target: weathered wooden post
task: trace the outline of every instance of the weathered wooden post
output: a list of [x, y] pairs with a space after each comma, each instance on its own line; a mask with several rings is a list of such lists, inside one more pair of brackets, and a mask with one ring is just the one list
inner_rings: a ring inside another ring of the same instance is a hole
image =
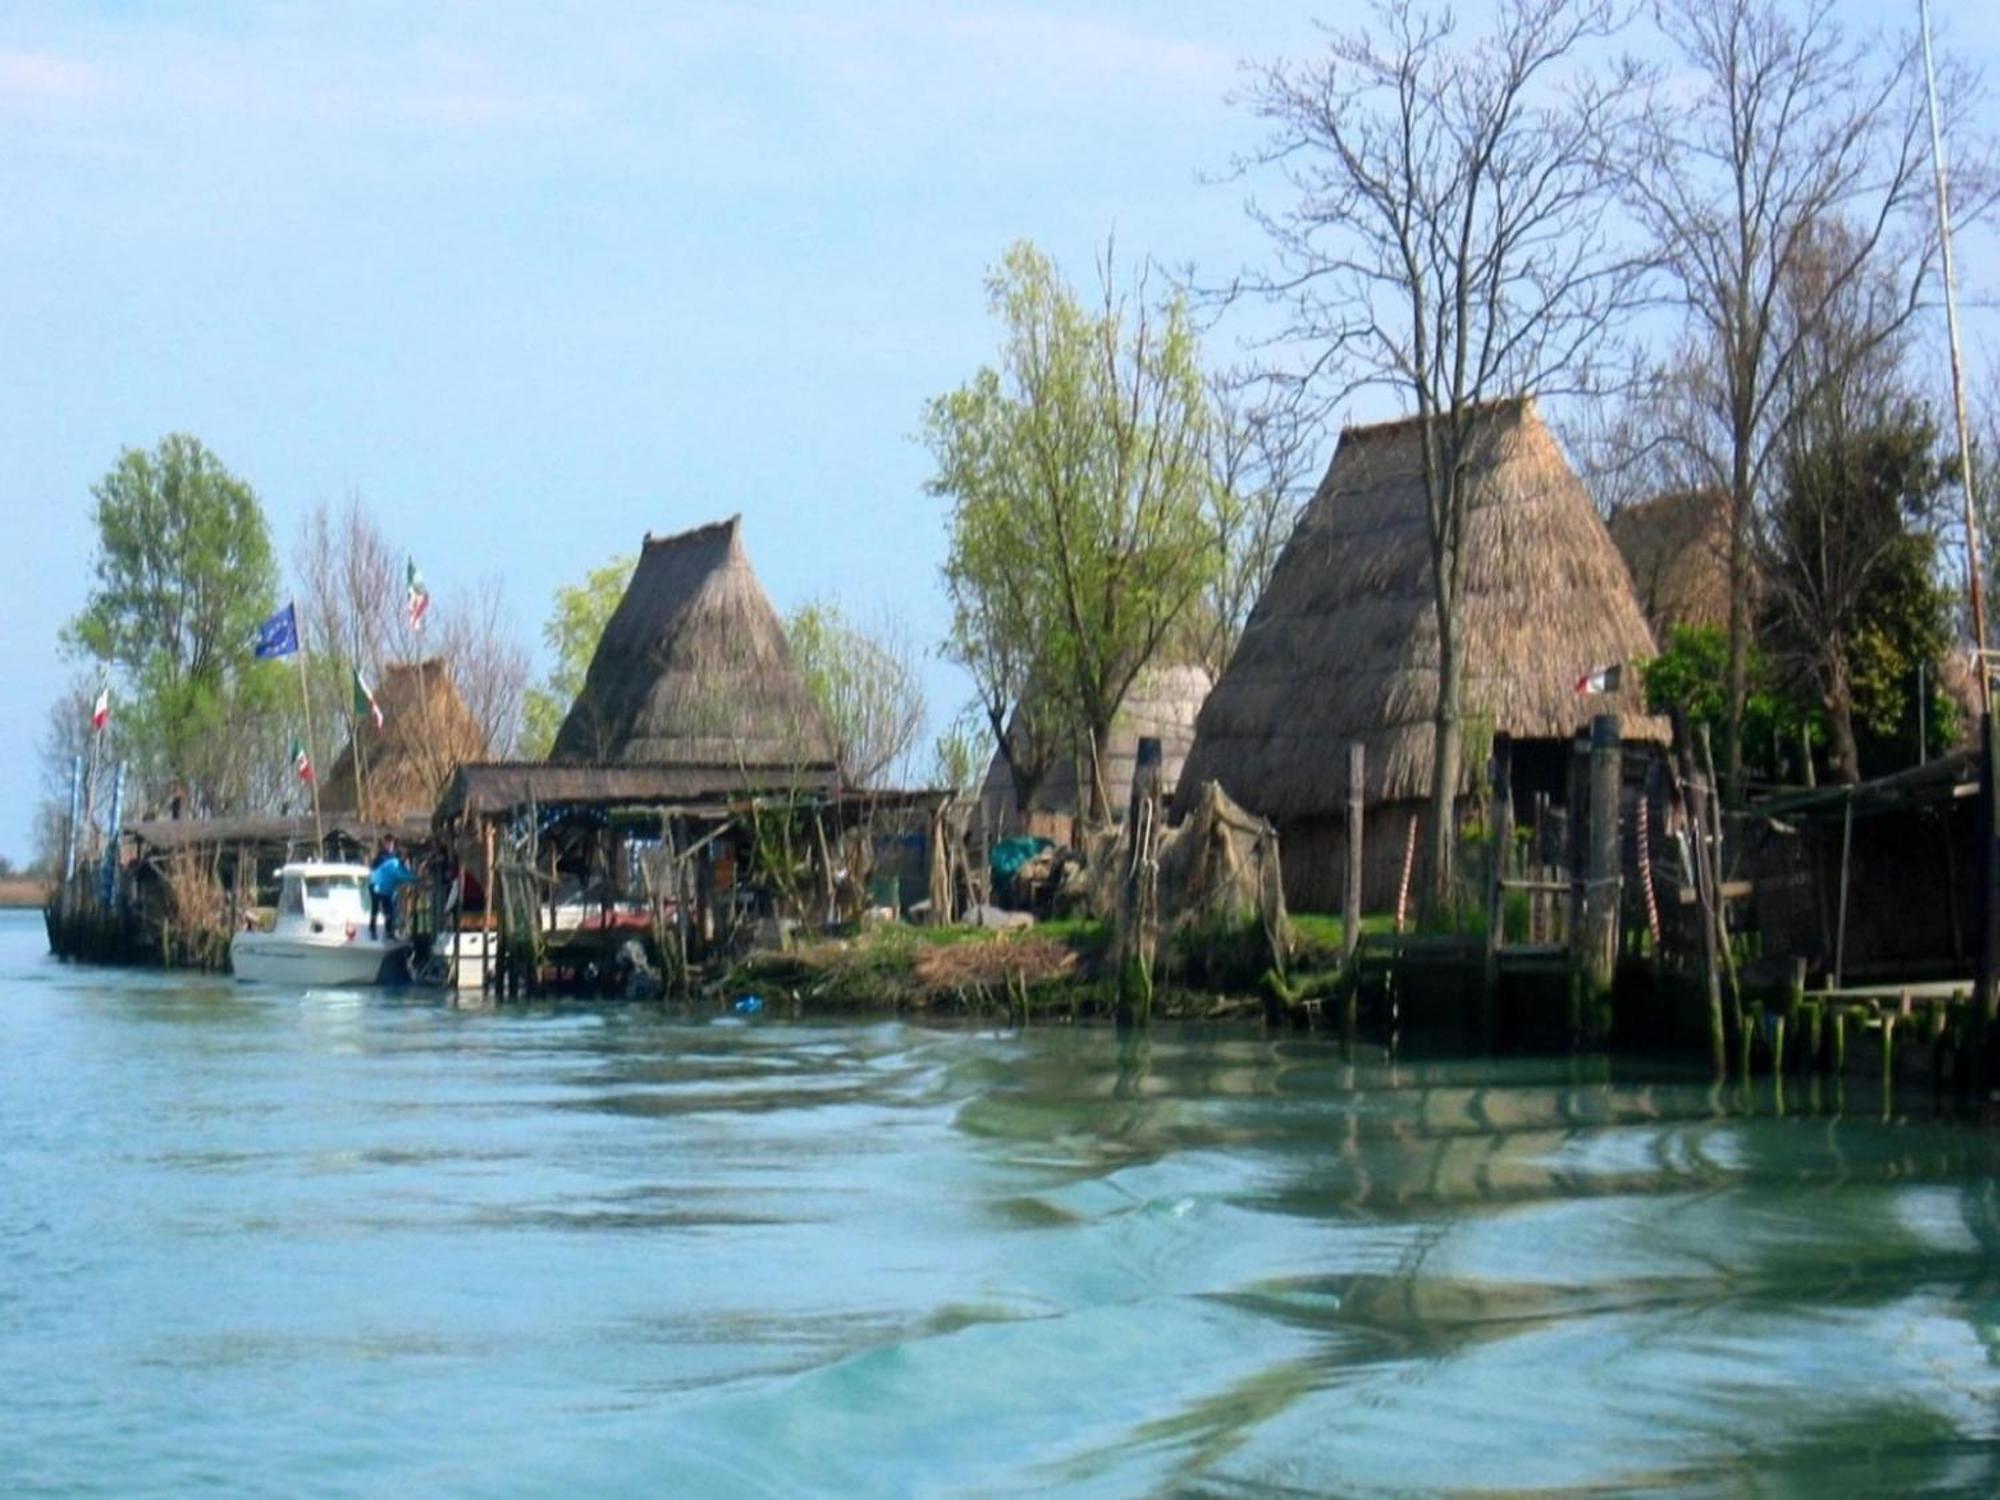
[[1851, 785], [1845, 789], [1834, 955], [1831, 988], [1840, 989], [1844, 981], [1844, 953], [1848, 911], [1854, 813], [1854, 789]]
[[482, 990], [498, 995], [500, 972], [499, 966], [501, 934], [495, 920], [493, 905], [497, 890], [495, 883], [495, 831], [491, 822], [482, 818], [482, 911], [483, 957]]
[[1346, 887], [1344, 895], [1344, 920], [1343, 937], [1345, 957], [1351, 964], [1357, 952], [1362, 928], [1363, 838], [1365, 817], [1364, 790], [1364, 745], [1357, 741], [1348, 745], [1347, 768]]
[[1618, 946], [1622, 885], [1619, 824], [1622, 750], [1618, 718], [1610, 713], [1594, 716], [1590, 728], [1590, 742], [1586, 957], [1594, 1006], [1604, 1007], [1612, 990]]
[[115, 769], [106, 840], [100, 875], [100, 903], [107, 920], [116, 910], [118, 865], [126, 771], [125, 763], [121, 761]]
[[1485, 978], [1481, 999], [1480, 1022], [1483, 1043], [1490, 1049], [1494, 1040], [1494, 1024], [1499, 978], [1499, 956], [1504, 940], [1506, 881], [1513, 840], [1512, 767], [1511, 735], [1498, 731], [1493, 740], [1491, 767], [1491, 819]]
[[1717, 925], [1719, 894], [1708, 850], [1709, 819], [1708, 812], [1709, 790], [1698, 777], [1691, 735], [1686, 722], [1678, 712], [1673, 717], [1675, 743], [1678, 748], [1682, 786], [1686, 801], [1686, 820], [1691, 826], [1689, 847], [1694, 866], [1692, 871], [1700, 913], [1705, 985], [1707, 989], [1712, 1057], [1716, 1079], [1724, 1078], [1727, 1068], [1727, 1044], [1721, 983]]
[[1587, 886], [1589, 853], [1588, 832], [1590, 786], [1590, 750], [1589, 729], [1586, 725], [1573, 739], [1568, 774], [1564, 859], [1569, 887], [1569, 904], [1566, 927], [1566, 941], [1573, 955], [1582, 955], [1586, 946]]
[[1153, 972], [1159, 929], [1157, 848], [1162, 811], [1161, 794], [1162, 743], [1157, 737], [1142, 737], [1138, 743], [1126, 828], [1131, 857], [1120, 905], [1117, 937], [1119, 986], [1118, 1017], [1120, 1024], [1149, 1025], [1154, 986]]
[[2000, 1011], [2000, 749], [1992, 713], [1982, 715], [1979, 826], [1982, 845], [1980, 919], [1981, 940], [1978, 979], [1977, 1012], [1989, 1030]]

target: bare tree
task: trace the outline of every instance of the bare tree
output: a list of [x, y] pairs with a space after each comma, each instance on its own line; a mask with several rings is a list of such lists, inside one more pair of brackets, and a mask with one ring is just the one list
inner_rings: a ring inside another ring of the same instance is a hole
[[[1827, 313], [1875, 268], [1891, 279], [1890, 307], [1870, 325], [1873, 339], [1894, 338], [1916, 311], [1935, 259], [1936, 239], [1921, 209], [1928, 186], [1924, 106], [1915, 50], [1909, 40], [1847, 39], [1831, 16], [1831, 0], [1781, 6], [1776, 0], [1656, 0], [1655, 21], [1682, 64], [1654, 111], [1627, 179], [1629, 203], [1649, 235], [1687, 313], [1688, 342], [1677, 377], [1683, 422], [1671, 434], [1697, 483], [1726, 497], [1730, 537], [1729, 693], [1725, 740], [1726, 775], [1741, 781], [1757, 507], [1772, 485], [1785, 431], [1815, 383], [1798, 378], [1806, 350]], [[1787, 281], [1821, 229], [1837, 220], [1848, 230], [1786, 310]], [[1962, 78], [1947, 79], [1951, 120], [1962, 125], [1970, 91]], [[1981, 206], [1982, 190], [1964, 195], [1968, 213]]]
[[497, 576], [483, 577], [470, 592], [446, 598], [437, 646], [450, 677], [494, 759], [510, 759], [521, 738], [530, 669], [528, 655], [512, 628], [514, 613], [507, 600], [504, 584]]
[[1307, 494], [1316, 426], [1303, 418], [1296, 401], [1250, 399], [1253, 386], [1238, 376], [1210, 380], [1212, 417], [1208, 432], [1212, 523], [1221, 560], [1192, 617], [1186, 654], [1218, 677], [1224, 669], [1292, 531]]
[[379, 685], [384, 665], [394, 656], [402, 593], [401, 561], [359, 494], [353, 492], [338, 512], [323, 500], [300, 519], [295, 545], [296, 602], [305, 660], [299, 668], [310, 673], [310, 686], [316, 707], [307, 749], [321, 773], [333, 764], [342, 745], [355, 741], [357, 727], [350, 677], [354, 672]]
[[1273, 133], [1243, 170], [1279, 170], [1292, 191], [1283, 209], [1250, 208], [1276, 254], [1272, 271], [1240, 278], [1229, 294], [1261, 294], [1287, 311], [1279, 342], [1305, 347], [1307, 357], [1289, 378], [1326, 413], [1367, 387], [1390, 391], [1409, 403], [1422, 430], [1422, 468], [1439, 655], [1428, 841], [1428, 891], [1433, 907], [1449, 898], [1461, 757], [1462, 601], [1467, 516], [1475, 497], [1467, 473], [1468, 448], [1486, 403], [1526, 393], [1557, 395], [1592, 387], [1611, 324], [1639, 298], [1642, 266], [1619, 246], [1611, 213], [1610, 144], [1626, 124], [1644, 75], [1630, 62], [1594, 69], [1584, 56], [1615, 31], [1619, 18], [1610, 0], [1502, 0], [1491, 32], [1466, 36], [1453, 13], [1405, 0], [1385, 0], [1374, 9], [1380, 31], [1335, 32], [1322, 59], [1259, 68], [1247, 96]]
[[834, 600], [813, 600], [794, 611], [785, 622], [785, 632], [796, 666], [817, 703], [832, 736], [843, 783], [852, 788], [880, 787], [886, 774], [905, 772], [926, 716], [925, 698], [907, 633], [896, 619], [885, 616], [873, 631], [854, 624]]

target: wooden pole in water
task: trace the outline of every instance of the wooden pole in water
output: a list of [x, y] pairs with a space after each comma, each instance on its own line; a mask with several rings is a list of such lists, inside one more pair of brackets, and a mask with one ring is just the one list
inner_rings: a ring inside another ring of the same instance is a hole
[[1494, 735], [1491, 766], [1492, 822], [1490, 844], [1485, 980], [1482, 993], [1480, 1017], [1483, 1043], [1490, 1048], [1493, 1042], [1500, 951], [1504, 941], [1506, 878], [1513, 842], [1512, 763], [1512, 737], [1503, 731]]
[[1622, 773], [1622, 750], [1617, 717], [1608, 713], [1595, 716], [1590, 725], [1590, 778], [1586, 907], [1588, 927], [1586, 941], [1587, 966], [1597, 998], [1609, 992], [1613, 980], [1618, 943], [1620, 874], [1619, 797]]
[[1351, 961], [1356, 954], [1361, 936], [1365, 806], [1364, 799], [1364, 745], [1358, 741], [1348, 745], [1347, 766], [1347, 862], [1343, 938], [1345, 957]]
[[1694, 826], [1690, 847], [1694, 864], [1693, 875], [1700, 909], [1705, 983], [1708, 997], [1712, 1059], [1718, 1081], [1725, 1075], [1727, 1064], [1725, 1022], [1719, 969], [1714, 880], [1707, 849], [1707, 807], [1710, 791], [1697, 777], [1693, 750], [1685, 720], [1675, 714], [1675, 735], [1682, 764], [1682, 784], [1687, 800], [1688, 821]]
[[1838, 900], [1832, 986], [1836, 990], [1842, 987], [1844, 971], [1844, 949], [1847, 920], [1854, 810], [1854, 792], [1850, 785], [1845, 794], [1841, 860], [1838, 887]]
[[1587, 834], [1588, 802], [1590, 791], [1588, 726], [1574, 737], [1568, 771], [1567, 814], [1565, 822], [1565, 860], [1569, 885], [1566, 942], [1573, 956], [1578, 956], [1586, 945], [1586, 888], [1588, 853]]
[[2000, 1012], [2000, 745], [1992, 712], [1982, 714], [1979, 822], [1982, 850], [1978, 879], [1980, 883], [1980, 951], [1977, 1001], [1978, 1013], [1989, 1029]]
[[482, 987], [485, 991], [497, 993], [499, 980], [500, 935], [496, 929], [493, 907], [496, 889], [494, 882], [495, 846], [495, 832], [491, 821], [482, 820], [482, 885], [483, 895], [481, 925], [484, 937]]
[[72, 886], [75, 876], [79, 830], [81, 819], [81, 803], [84, 769], [84, 757], [80, 754], [73, 757], [68, 817], [65, 829], [63, 883], [58, 902], [60, 915], [66, 920], [72, 904]]

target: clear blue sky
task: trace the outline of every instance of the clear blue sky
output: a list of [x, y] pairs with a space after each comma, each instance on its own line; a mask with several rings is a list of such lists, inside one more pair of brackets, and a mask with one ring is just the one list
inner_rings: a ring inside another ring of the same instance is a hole
[[[941, 633], [941, 528], [915, 433], [923, 400], [967, 378], [996, 348], [980, 278], [1011, 238], [1032, 237], [1086, 280], [1092, 253], [1114, 227], [1122, 254], [1225, 267], [1257, 252], [1238, 188], [1201, 183], [1256, 137], [1253, 122], [1226, 102], [1239, 60], [1315, 50], [1310, 9], [1294, 4], [1028, 3], [477, 3], [9, 3], [0, 12], [0, 454], [0, 853], [25, 857], [41, 726], [67, 674], [54, 637], [85, 596], [92, 543], [88, 489], [124, 447], [191, 430], [258, 489], [284, 553], [302, 510], [358, 492], [425, 569], [442, 609], [483, 574], [503, 577], [525, 642], [535, 647], [551, 590], [639, 539], [742, 511], [753, 561], [780, 609], [826, 593], [865, 617], [893, 606], [923, 643]], [[1994, 25], [1960, 0], [1937, 0], [1942, 13], [1990, 54]], [[934, 714], [950, 711], [963, 688], [940, 663], [930, 670]]]

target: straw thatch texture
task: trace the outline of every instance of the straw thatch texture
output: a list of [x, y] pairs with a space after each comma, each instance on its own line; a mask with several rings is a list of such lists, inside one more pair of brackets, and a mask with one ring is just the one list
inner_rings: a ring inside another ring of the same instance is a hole
[[1609, 533], [1629, 567], [1641, 606], [1659, 638], [1677, 626], [1723, 626], [1727, 622], [1729, 603], [1729, 532], [1725, 497], [1714, 491], [1694, 490], [1667, 493], [1621, 510], [1609, 523]]
[[[1195, 663], [1151, 667], [1139, 675], [1113, 722], [1105, 770], [1107, 791], [1114, 817], [1123, 817], [1129, 802], [1139, 739], [1154, 736], [1162, 741], [1162, 782], [1171, 796], [1194, 739], [1196, 718], [1214, 683], [1207, 669]], [[993, 835], [1022, 831], [1068, 840], [1072, 821], [1087, 811], [1090, 769], [1087, 750], [1081, 758], [1061, 756], [1034, 794], [1025, 824], [1017, 815], [1013, 782], [1004, 759], [995, 752], [981, 787], [978, 807], [984, 828]]]
[[458, 694], [443, 658], [389, 664], [375, 692], [384, 720], [379, 730], [369, 718], [358, 723], [359, 759], [353, 742], [344, 748], [321, 783], [321, 808], [391, 822], [414, 818], [427, 819], [458, 765], [482, 760], [488, 751], [487, 737]]
[[[1431, 776], [1438, 669], [1418, 425], [1404, 421], [1345, 431], [1326, 476], [1288, 543], [1226, 671], [1202, 710], [1181, 786], [1215, 778], [1243, 806], [1279, 822], [1345, 810], [1344, 746], [1357, 739], [1365, 745], [1368, 803], [1427, 796]], [[1635, 672], [1617, 694], [1579, 696], [1576, 681], [1594, 668], [1651, 657], [1655, 646], [1623, 563], [1581, 485], [1529, 399], [1494, 404], [1474, 430], [1467, 458], [1475, 490], [1467, 524], [1467, 576], [1462, 603], [1464, 720], [1470, 731], [1461, 791], [1484, 773], [1476, 749], [1478, 732], [1506, 731], [1518, 738], [1566, 738], [1593, 713], [1616, 712], [1628, 737], [1666, 737], [1665, 723], [1646, 717]]]
[[674, 536], [646, 539], [628, 590], [609, 622], [587, 672], [584, 687], [556, 736], [551, 761], [721, 765], [750, 771], [826, 765], [835, 759], [831, 736], [790, 654], [779, 618], [754, 576], [740, 540], [740, 516]]

